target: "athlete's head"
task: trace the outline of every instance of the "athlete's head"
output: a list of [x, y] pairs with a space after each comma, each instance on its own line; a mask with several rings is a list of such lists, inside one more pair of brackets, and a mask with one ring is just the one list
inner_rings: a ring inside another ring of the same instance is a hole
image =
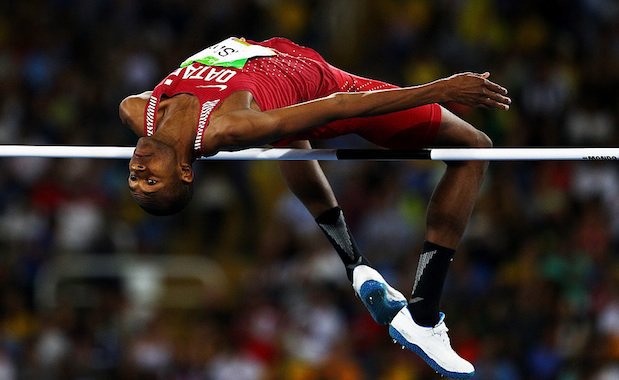
[[179, 162], [177, 154], [173, 148], [162, 142], [149, 137], [144, 137], [139, 139], [138, 143], [129, 164], [129, 171], [128, 184], [132, 196], [139, 206], [147, 212], [154, 215], [170, 215], [181, 211], [191, 199], [193, 192], [193, 172], [190, 164]]

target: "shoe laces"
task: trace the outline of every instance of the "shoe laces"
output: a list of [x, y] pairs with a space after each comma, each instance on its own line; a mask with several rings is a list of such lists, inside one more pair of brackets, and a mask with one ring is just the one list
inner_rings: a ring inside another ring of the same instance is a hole
[[447, 333], [449, 330], [444, 322], [442, 322], [436, 326], [432, 328], [432, 333], [440, 338], [444, 343], [449, 344], [450, 344], [449, 335], [448, 337]]

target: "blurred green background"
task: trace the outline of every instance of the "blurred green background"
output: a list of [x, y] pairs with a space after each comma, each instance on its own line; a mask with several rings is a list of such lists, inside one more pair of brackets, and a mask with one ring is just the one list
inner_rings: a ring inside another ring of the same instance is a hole
[[[391, 344], [385, 327], [375, 325], [353, 293], [337, 257], [302, 206], [286, 191], [274, 162], [197, 162], [196, 194], [191, 206], [177, 217], [151, 218], [133, 204], [126, 189], [127, 161], [13, 158], [0, 160], [0, 379], [353, 380], [360, 379], [417, 380], [438, 378], [419, 359]], [[0, 144], [134, 145], [136, 138], [118, 122], [117, 106], [126, 95], [148, 90], [190, 54], [231, 35], [258, 40], [280, 35], [315, 49], [341, 69], [401, 85], [418, 84], [463, 71], [491, 71], [492, 79], [510, 89], [514, 107], [508, 112], [454, 108], [462, 117], [490, 135], [496, 146], [617, 146], [619, 139], [619, 4], [613, 0], [418, 0], [229, 0], [225, 1], [155, 0], [4, 0], [0, 5]], [[453, 346], [477, 367], [476, 379], [619, 380], [619, 173], [616, 162], [492, 162], [477, 207], [448, 277], [443, 302]], [[425, 204], [444, 166], [434, 162], [331, 162], [322, 164], [340, 200], [360, 247], [385, 276], [407, 295], [410, 291], [423, 235]], [[365, 143], [351, 137], [315, 146], [363, 147]]]

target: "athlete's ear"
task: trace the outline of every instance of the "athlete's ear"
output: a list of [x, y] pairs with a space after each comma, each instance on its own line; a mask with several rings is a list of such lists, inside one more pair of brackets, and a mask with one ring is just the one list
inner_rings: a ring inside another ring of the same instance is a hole
[[192, 183], [193, 181], [193, 172], [191, 164], [183, 163], [180, 168], [181, 174], [180, 172], [180, 177], [182, 181], [188, 183]]

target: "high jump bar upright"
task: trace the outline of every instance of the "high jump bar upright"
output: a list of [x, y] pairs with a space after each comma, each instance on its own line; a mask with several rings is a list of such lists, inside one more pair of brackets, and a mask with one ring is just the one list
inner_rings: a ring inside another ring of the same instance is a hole
[[[301, 149], [279, 148], [252, 148], [241, 150], [220, 152], [213, 156], [199, 158], [199, 160], [270, 160], [274, 161], [289, 160], [319, 160], [323, 161], [350, 160], [396, 161], [413, 160], [465, 161], [470, 160], [505, 161], [575, 160], [596, 160], [600, 161], [619, 160], [619, 148], [580, 148], [569, 147], [543, 148], [521, 147], [519, 148], [431, 148], [416, 150], [349, 149]], [[129, 159], [132, 155], [134, 147], [105, 146], [71, 146], [49, 145], [0, 145], [0, 157], [80, 158], [107, 159]]]

